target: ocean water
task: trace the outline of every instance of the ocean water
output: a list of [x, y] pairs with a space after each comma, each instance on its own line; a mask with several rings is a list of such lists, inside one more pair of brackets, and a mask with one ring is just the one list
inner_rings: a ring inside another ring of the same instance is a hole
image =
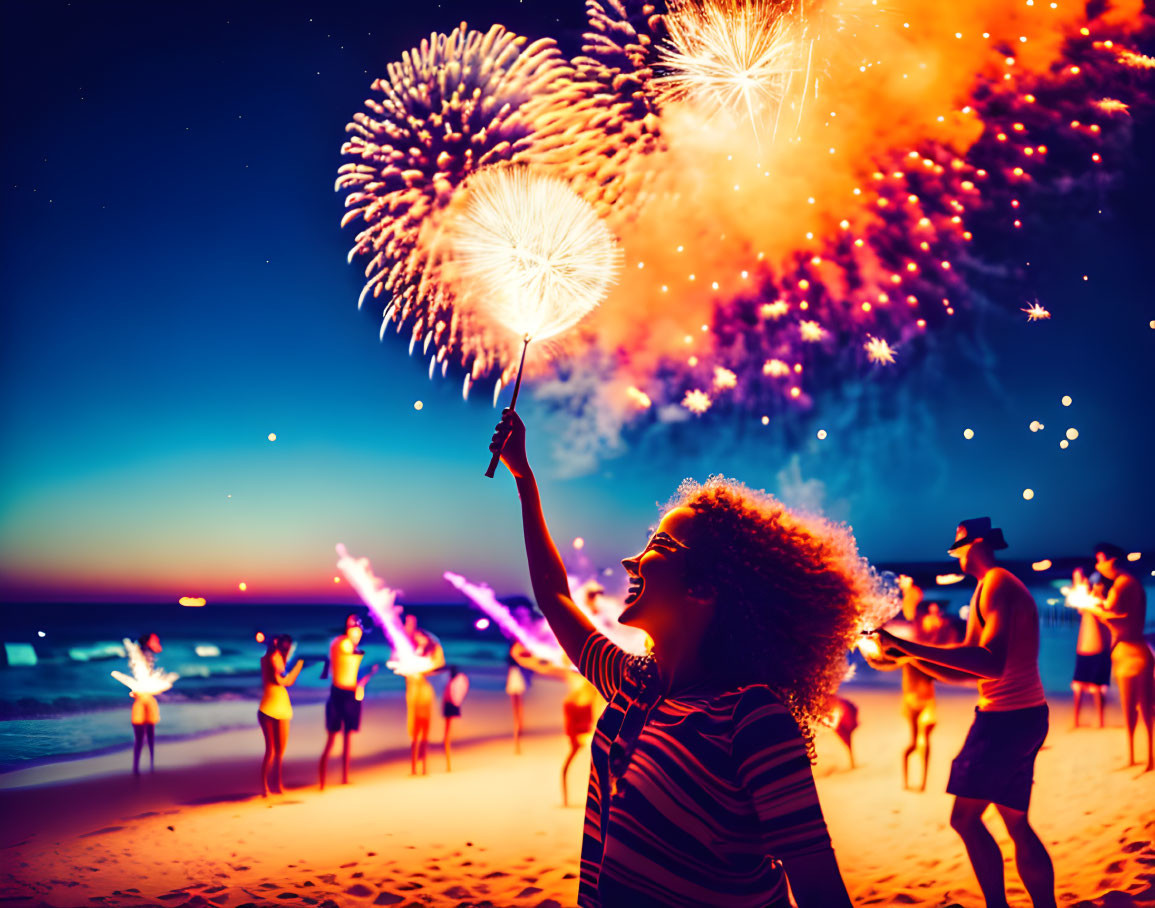
[[[319, 660], [326, 657], [330, 640], [342, 631], [347, 613], [366, 610], [340, 606], [246, 606], [112, 605], [0, 604], [0, 638], [8, 655], [0, 666], [0, 773], [34, 762], [71, 758], [122, 748], [132, 741], [127, 721], [131, 702], [127, 689], [109, 674], [114, 669], [127, 671], [120, 640], [156, 631], [164, 645], [156, 665], [182, 675], [170, 691], [160, 696], [162, 719], [156, 733], [162, 738], [186, 737], [252, 725], [261, 690], [259, 661], [266, 648], [255, 640], [256, 632], [292, 634], [297, 644], [296, 655], [319, 661], [303, 670], [292, 691], [294, 703], [322, 702], [330, 683], [320, 678]], [[478, 630], [474, 623], [479, 613], [464, 605], [407, 606], [422, 625], [440, 637], [448, 660], [467, 671], [475, 688], [503, 690], [508, 645], [495, 629]], [[1040, 610], [1041, 630], [1040, 670], [1048, 696], [1069, 696], [1078, 615], [1063, 605], [1055, 583], [1032, 586]], [[366, 619], [365, 666], [380, 662], [383, 668], [366, 689], [369, 699], [403, 696], [403, 681], [383, 667], [390, 654], [382, 633]], [[898, 686], [900, 672], [876, 673], [862, 664], [845, 689]], [[953, 615], [969, 601], [970, 586], [966, 583], [927, 592]], [[17, 664], [32, 653], [35, 665]], [[1155, 602], [1155, 588], [1147, 591]]]

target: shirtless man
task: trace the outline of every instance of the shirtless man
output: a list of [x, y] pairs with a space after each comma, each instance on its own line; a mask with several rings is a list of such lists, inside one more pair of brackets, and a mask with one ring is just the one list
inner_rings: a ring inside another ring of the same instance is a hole
[[1154, 659], [1143, 634], [1146, 617], [1146, 594], [1140, 582], [1121, 566], [1125, 559], [1124, 550], [1110, 543], [1100, 543], [1095, 546], [1096, 570], [1112, 584], [1103, 606], [1088, 606], [1085, 610], [1106, 623], [1112, 634], [1111, 662], [1118, 686], [1128, 734], [1128, 766], [1135, 765], [1134, 736], [1138, 717], [1142, 717], [1147, 737], [1147, 759], [1144, 771], [1150, 771], [1154, 768], [1152, 749], [1152, 712], [1155, 695]]
[[327, 739], [319, 764], [319, 786], [323, 791], [326, 781], [327, 765], [337, 734], [343, 732], [343, 765], [342, 782], [348, 785], [351, 758], [350, 735], [359, 730], [365, 686], [378, 668], [375, 664], [364, 677], [358, 680], [358, 672], [365, 653], [357, 648], [364, 633], [358, 615], [351, 614], [347, 616], [345, 633], [335, 638], [330, 645], [329, 662], [332, 675], [332, 684], [325, 708]]
[[950, 823], [962, 838], [988, 908], [1007, 908], [1001, 850], [982, 820], [983, 811], [993, 802], [1014, 844], [1017, 868], [1035, 908], [1055, 908], [1053, 863], [1027, 818], [1035, 759], [1048, 731], [1048, 711], [1038, 668], [1039, 624], [1036, 603], [1020, 580], [996, 563], [994, 552], [1007, 547], [1001, 532], [985, 517], [960, 522], [949, 552], [959, 559], [961, 570], [979, 581], [971, 601], [965, 638], [958, 646], [937, 646], [904, 640], [882, 629], [876, 635], [885, 654], [911, 656], [916, 666], [928, 675], [952, 683], [978, 682], [979, 700], [973, 724], [952, 766], [947, 791], [955, 796]]
[[[1101, 621], [1088, 611], [1083, 608], [1076, 644], [1076, 659], [1072, 685], [1074, 699], [1073, 724], [1075, 728], [1080, 727], [1080, 714], [1084, 693], [1090, 693], [1095, 701], [1098, 718], [1098, 727], [1103, 728], [1105, 724], [1104, 709], [1105, 692], [1109, 682], [1111, 667], [1109, 630]], [[1076, 568], [1073, 577], [1074, 586], [1090, 593], [1100, 600], [1106, 598], [1106, 585], [1101, 580], [1092, 587], [1082, 568]]]

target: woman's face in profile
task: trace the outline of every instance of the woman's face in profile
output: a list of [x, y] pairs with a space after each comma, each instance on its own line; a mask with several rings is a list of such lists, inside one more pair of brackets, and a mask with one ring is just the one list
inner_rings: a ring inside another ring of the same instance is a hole
[[665, 514], [642, 552], [622, 561], [630, 580], [624, 609], [618, 620], [623, 624], [643, 629], [656, 638], [664, 631], [684, 619], [688, 602], [686, 554], [690, 547], [691, 525], [696, 516], [692, 508], [674, 508]]

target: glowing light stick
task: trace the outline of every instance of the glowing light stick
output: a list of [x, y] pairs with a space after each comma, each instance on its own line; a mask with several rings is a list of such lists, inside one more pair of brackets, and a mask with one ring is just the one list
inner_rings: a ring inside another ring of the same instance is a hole
[[405, 675], [420, 674], [432, 668], [432, 660], [418, 654], [414, 645], [406, 633], [401, 620], [401, 608], [396, 605], [397, 591], [386, 586], [383, 581], [374, 574], [367, 558], [355, 558], [349, 555], [343, 544], [337, 544], [336, 549], [339, 556], [338, 567], [369, 609], [375, 620], [388, 637], [394, 656], [386, 664], [397, 673]]
[[560, 647], [555, 640], [544, 640], [532, 633], [515, 619], [507, 606], [498, 601], [493, 591], [486, 584], [474, 584], [461, 575], [447, 571], [442, 576], [462, 593], [497, 625], [505, 636], [522, 644], [533, 656], [562, 666], [565, 660]]
[[[529, 341], [553, 337], [572, 327], [607, 295], [620, 265], [621, 253], [613, 235], [590, 206], [559, 179], [536, 175], [525, 168], [482, 169], [470, 182], [470, 195], [465, 209], [449, 230], [452, 253], [463, 285], [492, 318], [522, 339], [522, 351], [510, 408], [516, 406]], [[493, 477], [504, 441], [492, 457], [486, 476]]]
[[166, 672], [149, 664], [148, 660], [144, 655], [140, 646], [126, 637], [123, 642], [128, 658], [129, 667], [132, 673], [131, 677], [115, 670], [111, 671], [112, 676], [126, 686], [135, 694], [154, 696], [169, 690], [180, 676], [176, 673]]

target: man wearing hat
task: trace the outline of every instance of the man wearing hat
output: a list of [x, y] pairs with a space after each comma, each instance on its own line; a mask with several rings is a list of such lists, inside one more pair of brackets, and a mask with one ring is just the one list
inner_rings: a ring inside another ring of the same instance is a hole
[[1055, 908], [1054, 867], [1044, 845], [1027, 820], [1035, 759], [1048, 731], [1048, 710], [1038, 669], [1039, 623], [1035, 601], [1020, 579], [996, 563], [995, 552], [1007, 547], [1001, 528], [993, 528], [989, 517], [961, 521], [949, 553], [958, 558], [961, 570], [978, 581], [969, 610], [965, 640], [958, 646], [938, 646], [901, 639], [884, 630], [877, 631], [878, 642], [888, 655], [896, 652], [911, 659], [918, 668], [943, 681], [961, 683], [977, 681], [979, 699], [973, 723], [962, 748], [952, 765], [947, 791], [955, 796], [950, 823], [962, 838], [988, 908], [1007, 908], [1001, 850], [981, 819], [985, 808], [994, 803], [1014, 843], [1017, 868], [1035, 908]]

